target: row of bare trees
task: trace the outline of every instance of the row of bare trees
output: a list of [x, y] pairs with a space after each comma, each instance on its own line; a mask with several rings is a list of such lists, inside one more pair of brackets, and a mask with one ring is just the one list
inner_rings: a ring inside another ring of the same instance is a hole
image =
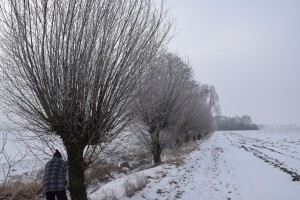
[[78, 1], [70, 0], [2, 0], [0, 7], [0, 15], [1, 63], [0, 68], [2, 105], [8, 113], [13, 113], [20, 117], [19, 123], [34, 133], [43, 141], [50, 136], [58, 136], [62, 141], [67, 153], [69, 181], [71, 199], [87, 200], [84, 172], [95, 160], [108, 143], [112, 142], [129, 123], [133, 125], [153, 155], [155, 165], [160, 163], [162, 149], [172, 141], [178, 143], [191, 134], [202, 134], [212, 130], [212, 110], [215, 106], [213, 92], [209, 86], [201, 85], [193, 81], [191, 68], [177, 56], [166, 52], [165, 48], [172, 28], [172, 22], [162, 5], [158, 10], [151, 0], [82, 0]]
[[212, 114], [212, 109], [216, 107], [212, 102], [213, 97], [209, 94], [212, 92], [208, 90], [209, 86], [205, 85], [201, 85], [194, 80], [192, 70], [189, 65], [176, 55], [169, 53], [165, 53], [152, 60], [149, 68], [141, 78], [138, 85], [138, 90], [139, 94], [136, 99], [135, 116], [134, 131], [147, 149], [152, 153], [155, 166], [161, 163], [161, 155], [162, 151], [165, 147], [174, 145], [175, 142], [178, 146], [192, 137], [198, 137], [214, 130]]

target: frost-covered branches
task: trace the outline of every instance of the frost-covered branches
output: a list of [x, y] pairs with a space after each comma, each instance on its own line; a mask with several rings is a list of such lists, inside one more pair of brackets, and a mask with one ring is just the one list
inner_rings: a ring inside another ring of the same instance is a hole
[[209, 95], [193, 80], [192, 71], [188, 64], [179, 57], [170, 53], [166, 53], [161, 55], [151, 62], [148, 70], [139, 82], [139, 93], [136, 105], [136, 112], [135, 129], [144, 146], [152, 153], [155, 165], [161, 163], [161, 151], [168, 145], [172, 145], [175, 141], [179, 144], [185, 139], [190, 137], [192, 134], [199, 135], [203, 132], [208, 132], [213, 130], [213, 126], [210, 105], [208, 101]]
[[[171, 26], [166, 13], [163, 8], [159, 10], [155, 9], [151, 0], [134, 0], [130, 1], [116, 0], [93, 0], [73, 1], [45, 0], [41, 1], [29, 0], [4, 0], [1, 4], [1, 45], [2, 49], [1, 74], [2, 91], [6, 99], [6, 108], [22, 117], [22, 123], [32, 130], [48, 134], [55, 134], [60, 136], [67, 150], [68, 155], [71, 196], [78, 199], [86, 199], [86, 193], [83, 186], [84, 182], [84, 170], [90, 162], [91, 155], [83, 155], [83, 151], [86, 146], [93, 147], [98, 144], [109, 142], [117, 136], [131, 117], [131, 109], [137, 83], [146, 66], [166, 42]], [[93, 149], [85, 152], [98, 153]]]

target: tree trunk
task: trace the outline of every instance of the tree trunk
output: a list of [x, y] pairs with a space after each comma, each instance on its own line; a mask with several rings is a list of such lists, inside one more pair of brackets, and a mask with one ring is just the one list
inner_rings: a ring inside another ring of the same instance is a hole
[[161, 152], [156, 152], [153, 154], [154, 164], [156, 166], [157, 166], [161, 164]]
[[153, 139], [152, 150], [154, 165], [157, 166], [160, 164], [161, 164], [161, 155], [162, 149], [159, 139], [159, 131], [154, 131], [152, 139]]
[[83, 157], [83, 152], [84, 148], [83, 144], [82, 146], [72, 143], [74, 144], [66, 144], [67, 151], [68, 157], [68, 171], [69, 183], [69, 187], [71, 198], [73, 200], [87, 200], [87, 196], [85, 184], [85, 174], [84, 174], [86, 167]]

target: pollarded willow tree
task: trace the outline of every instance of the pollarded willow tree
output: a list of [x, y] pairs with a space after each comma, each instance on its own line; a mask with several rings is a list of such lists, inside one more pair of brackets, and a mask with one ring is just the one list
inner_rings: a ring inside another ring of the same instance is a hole
[[206, 102], [207, 100], [207, 95], [206, 95], [201, 92], [201, 88], [200, 84], [195, 81], [190, 81], [188, 84], [187, 89], [187, 93], [188, 99], [187, 97], [184, 103], [184, 108], [180, 114], [181, 115], [180, 119], [177, 123], [176, 134], [174, 134], [173, 138], [176, 138], [175, 141], [177, 145], [181, 145], [184, 142], [188, 142], [192, 136], [193, 137], [196, 133], [200, 134], [202, 130], [199, 128], [199, 124], [203, 123], [204, 122], [202, 121], [207, 119], [203, 118], [198, 117], [201, 115], [206, 117], [208, 115], [205, 111], [208, 106]]
[[210, 86], [206, 84], [198, 84], [198, 86], [193, 94], [195, 100], [193, 101], [196, 103], [191, 103], [192, 107], [188, 110], [191, 110], [187, 113], [183, 119], [186, 120], [190, 118], [189, 123], [190, 127], [189, 128], [189, 134], [194, 140], [198, 138], [199, 139], [204, 135], [205, 135], [215, 130], [213, 115], [220, 112], [218, 95], [214, 87], [215, 86]]
[[181, 114], [185, 108], [185, 103], [188, 98], [188, 84], [192, 77], [191, 70], [189, 66], [177, 56], [170, 53], [166, 53], [161, 55], [151, 62], [149, 69], [144, 75], [139, 84], [139, 94], [136, 105], [136, 122], [134, 126], [139, 138], [144, 146], [152, 153], [154, 164], [157, 165], [161, 163], [161, 155], [162, 151], [170, 140], [169, 141], [170, 133], [176, 128], [177, 124], [180, 120]]
[[163, 7], [156, 9], [151, 0], [82, 0], [78, 1], [70, 0], [2, 0], [1, 5], [1, 45], [2, 49], [1, 72], [1, 81], [7, 109], [21, 117], [28, 128], [39, 134], [57, 135], [61, 138], [66, 149], [68, 157], [70, 191], [72, 199], [87, 200], [84, 172], [90, 163], [98, 145], [109, 142], [116, 137], [131, 117], [131, 107], [136, 94], [136, 84], [150, 61], [167, 41], [170, 30], [171, 24]]

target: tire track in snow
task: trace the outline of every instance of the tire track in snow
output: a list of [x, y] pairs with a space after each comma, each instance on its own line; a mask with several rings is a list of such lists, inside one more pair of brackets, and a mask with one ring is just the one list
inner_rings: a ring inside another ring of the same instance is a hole
[[[280, 152], [276, 151], [272, 149], [272, 150], [262, 145], [264, 144], [262, 143], [257, 143], [260, 142], [264, 140], [255, 139], [237, 134], [235, 133], [230, 133], [226, 135], [226, 137], [231, 143], [231, 144], [243, 149], [248, 152], [252, 153], [253, 155], [274, 167], [279, 169], [283, 172], [287, 173], [288, 174], [292, 177], [292, 181], [300, 181], [300, 176], [296, 171], [296, 170], [288, 166], [283, 162], [279, 160], [276, 158], [274, 158], [263, 152], [259, 149], [266, 149], [276, 153], [284, 155], [294, 159], [300, 160], [300, 159], [296, 158], [295, 157], [286, 155]], [[238, 143], [234, 143], [229, 137], [229, 136], [235, 137], [239, 141], [239, 145]], [[256, 143], [260, 144], [262, 146], [256, 145], [258, 144]], [[256, 144], [253, 144], [254, 141]], [[246, 144], [249, 143], [251, 144]]]
[[[295, 145], [299, 145], [300, 141], [298, 144], [295, 140], [295, 142], [287, 141], [285, 138], [282, 142], [281, 140], [281, 145], [278, 141], [276, 142], [268, 141], [262, 139], [254, 138], [235, 133], [232, 132], [228, 134], [230, 135], [237, 138], [242, 144], [251, 143], [255, 145], [256, 144], [260, 144], [262, 146], [258, 146], [256, 145], [259, 148], [263, 148], [267, 150], [269, 150], [276, 153], [281, 154], [283, 155], [300, 161], [300, 158], [292, 154], [300, 155], [295, 151], [292, 151], [293, 148], [294, 150], [294, 146], [289, 145], [291, 144]], [[281, 151], [286, 151], [286, 153], [284, 153]], [[266, 145], [270, 146], [272, 147], [267, 147]], [[276, 148], [276, 150], [275, 150], [272, 148]]]

